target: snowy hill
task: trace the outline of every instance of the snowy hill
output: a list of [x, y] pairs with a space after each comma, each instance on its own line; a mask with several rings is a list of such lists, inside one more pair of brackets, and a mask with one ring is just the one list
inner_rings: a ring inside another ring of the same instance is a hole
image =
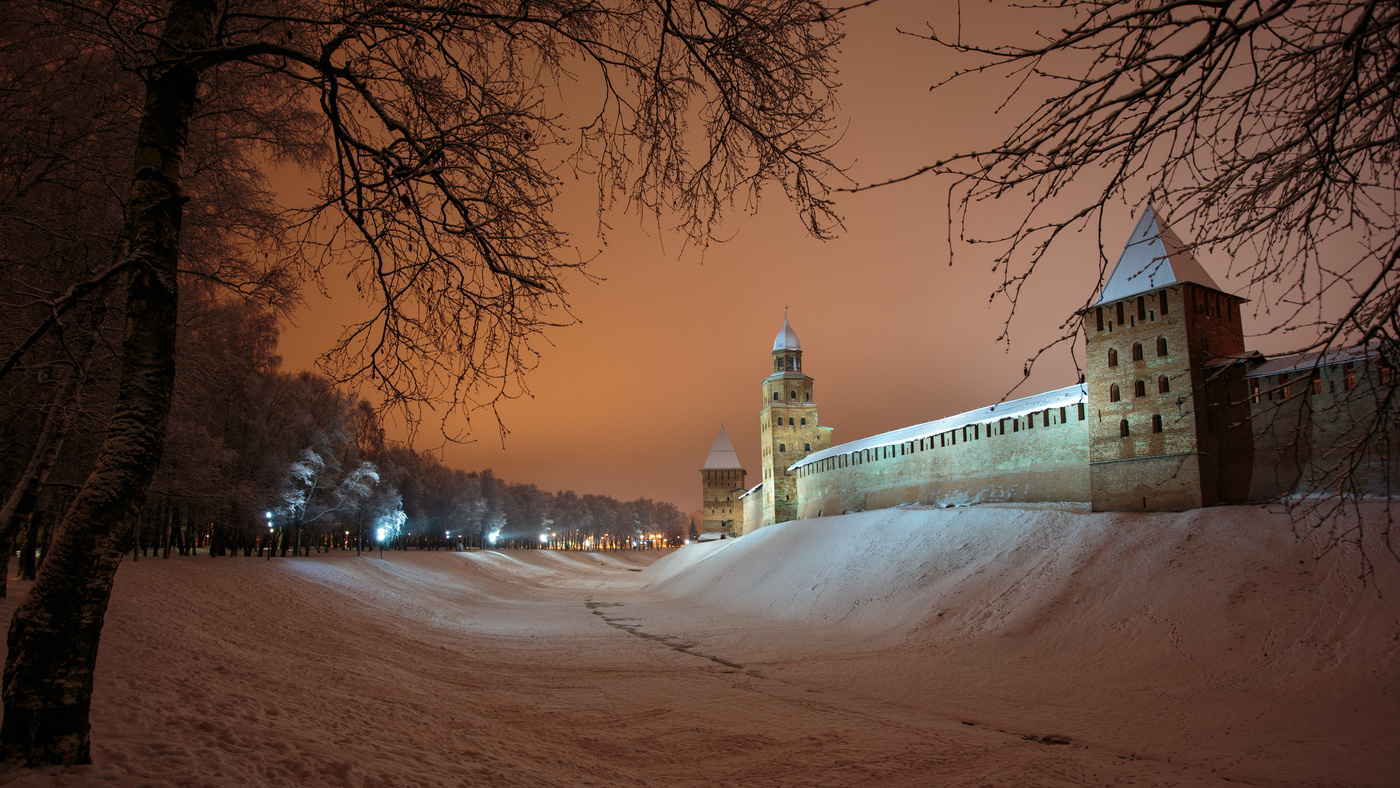
[[[784, 524], [737, 539], [689, 546], [659, 559], [657, 552], [569, 553], [542, 550], [319, 555], [300, 559], [192, 558], [127, 562], [119, 568], [94, 681], [92, 766], [24, 771], [0, 764], [0, 786], [584, 786], [840, 788], [1133, 785], [1395, 786], [1400, 769], [1400, 571], [1378, 544], [1375, 583], [1362, 586], [1354, 546], [1322, 552], [1285, 517], [1251, 507], [1140, 515], [983, 506], [955, 510], [898, 509]], [[16, 582], [0, 610], [6, 620], [28, 584]]]
[[[1400, 571], [1380, 540], [1367, 536], [1376, 574], [1363, 586], [1361, 556], [1353, 544], [1327, 551], [1309, 537], [1310, 525], [1260, 507], [1222, 507], [1175, 514], [1083, 513], [1007, 505], [954, 509], [894, 509], [782, 524], [736, 540], [685, 548], [645, 570], [652, 592], [705, 605], [716, 625], [728, 615], [788, 622], [794, 628], [772, 643], [738, 638], [719, 647], [743, 664], [803, 657], [792, 646], [803, 641], [808, 656], [858, 649], [866, 656], [806, 675], [861, 694], [886, 693], [913, 710], [924, 706], [1041, 736], [1101, 741], [1136, 757], [1216, 762], [1242, 769], [1246, 777], [1272, 783], [1395, 785], [1400, 766]], [[1367, 533], [1378, 533], [1385, 509], [1371, 506]]]

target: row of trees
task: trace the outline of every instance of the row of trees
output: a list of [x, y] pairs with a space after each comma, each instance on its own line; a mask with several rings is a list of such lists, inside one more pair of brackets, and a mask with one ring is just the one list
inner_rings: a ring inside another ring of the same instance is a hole
[[[290, 374], [278, 370], [274, 315], [243, 302], [200, 303], [181, 324], [178, 341], [181, 360], [163, 458], [129, 544], [135, 555], [185, 553], [202, 544], [211, 556], [271, 551], [284, 556], [381, 544], [388, 547], [495, 546], [627, 546], [643, 533], [673, 544], [684, 537], [687, 520], [673, 505], [642, 499], [623, 503], [607, 496], [544, 492], [532, 484], [506, 483], [487, 471], [470, 472], [445, 466], [435, 456], [386, 440], [378, 415], [369, 403], [349, 396], [322, 375], [306, 372]], [[9, 396], [0, 407], [0, 437], [10, 449], [0, 460], [0, 487], [11, 492], [10, 530], [0, 536], [21, 537], [21, 576], [32, 579], [47, 541], [80, 480], [91, 471], [98, 429], [110, 407], [111, 363], [87, 367], [82, 386], [65, 393], [64, 384], [35, 368], [7, 379]], [[38, 492], [19, 502], [28, 465], [17, 460], [35, 457], [51, 419], [34, 420], [36, 403], [45, 402], [69, 422], [38, 482]]]

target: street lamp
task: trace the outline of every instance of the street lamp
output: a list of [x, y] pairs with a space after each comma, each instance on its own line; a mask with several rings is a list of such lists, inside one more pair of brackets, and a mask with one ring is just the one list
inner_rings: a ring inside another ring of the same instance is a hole
[[268, 556], [267, 560], [270, 561], [273, 551], [273, 536], [274, 530], [273, 519], [273, 515], [271, 511], [265, 511], [265, 518], [269, 529], [268, 546]]

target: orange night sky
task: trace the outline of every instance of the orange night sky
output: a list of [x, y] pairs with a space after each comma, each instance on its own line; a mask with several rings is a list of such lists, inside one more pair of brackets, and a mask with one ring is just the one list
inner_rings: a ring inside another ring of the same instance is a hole
[[[597, 237], [596, 196], [589, 183], [566, 189], [557, 216], [585, 257], [601, 250], [590, 272], [606, 280], [597, 285], [577, 277], [569, 295], [578, 324], [548, 333], [541, 364], [528, 380], [532, 395], [507, 402], [500, 410], [509, 433], [502, 447], [489, 414], [474, 420], [476, 443], [444, 447], [445, 462], [466, 469], [492, 469], [506, 480], [628, 499], [643, 496], [671, 502], [688, 512], [700, 508], [699, 469], [723, 421], [749, 474], [749, 485], [758, 483], [760, 382], [771, 370], [770, 348], [787, 308], [804, 350], [804, 370], [814, 378], [821, 423], [833, 427], [837, 444], [995, 402], [1022, 378], [1022, 364], [1097, 287], [1097, 238], [1090, 227], [1077, 250], [1062, 245], [1052, 267], [1038, 272], [1013, 324], [1011, 345], [996, 343], [1007, 305], [988, 301], [998, 279], [989, 271], [994, 254], [982, 247], [958, 246], [950, 268], [944, 184], [927, 178], [840, 199], [846, 230], [836, 242], [811, 240], [778, 188], [770, 189], [759, 213], [731, 215], [718, 245], [679, 257], [680, 239], [656, 232], [655, 218], [611, 214], [606, 248]], [[855, 182], [866, 183], [899, 175], [948, 153], [986, 144], [1030, 101], [1024, 98], [998, 117], [994, 110], [1014, 83], [999, 76], [928, 89], [953, 71], [955, 57], [931, 44], [896, 32], [955, 24], [951, 5], [885, 1], [851, 15], [840, 61], [841, 106], [848, 129], [835, 155]], [[342, 300], [355, 295], [331, 274], [329, 301], [313, 293], [280, 344], [287, 369], [308, 368], [338, 332]], [[963, 31], [984, 41], [1007, 30], [1029, 32], [1041, 18], [970, 3], [963, 8]], [[1079, 374], [1066, 350], [1042, 361], [1016, 397], [1074, 383]], [[1140, 205], [1121, 205], [1109, 214], [1105, 243], [1114, 260]], [[1204, 254], [1201, 261], [1226, 290], [1244, 291], [1225, 275], [1226, 260]], [[985, 208], [980, 216], [1009, 224], [1018, 218], [1018, 207]], [[419, 448], [438, 444], [426, 428]]]

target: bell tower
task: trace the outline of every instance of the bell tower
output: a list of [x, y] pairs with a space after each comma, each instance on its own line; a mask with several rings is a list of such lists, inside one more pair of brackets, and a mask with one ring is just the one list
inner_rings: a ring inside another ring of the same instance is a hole
[[811, 453], [831, 446], [831, 428], [819, 426], [813, 392], [813, 379], [803, 373], [801, 345], [785, 314], [784, 323], [773, 344], [773, 373], [762, 382], [763, 406], [761, 411], [762, 489], [762, 523], [746, 524], [748, 530], [796, 519], [798, 500], [796, 478], [787, 468]]

